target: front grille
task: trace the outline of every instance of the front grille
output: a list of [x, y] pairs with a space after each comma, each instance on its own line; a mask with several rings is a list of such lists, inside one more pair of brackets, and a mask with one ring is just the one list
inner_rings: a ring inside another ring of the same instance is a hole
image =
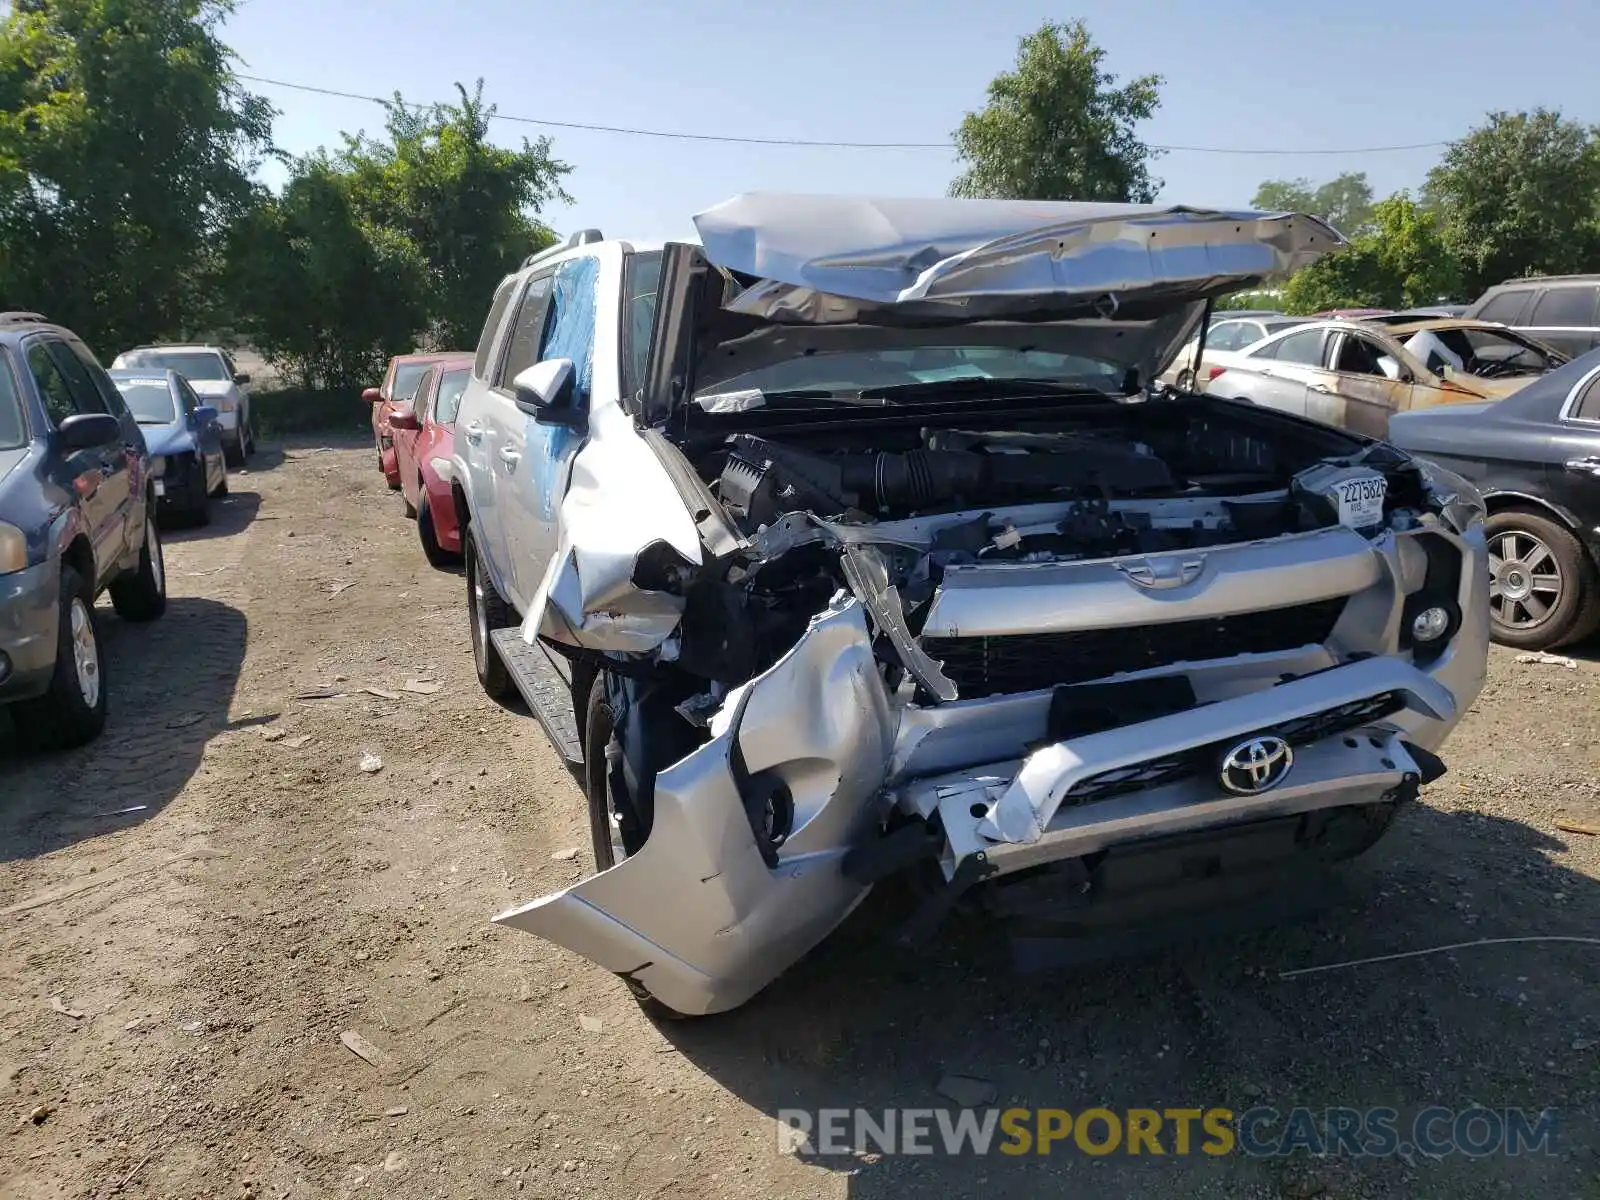
[[1226, 616], [1150, 625], [1086, 631], [965, 638], [935, 637], [921, 639], [924, 652], [940, 662], [962, 698], [1026, 692], [1105, 678], [1117, 672], [1129, 672], [1251, 653], [1272, 653], [1325, 642], [1347, 601], [1341, 597], [1307, 604]]
[[[1216, 769], [1225, 750], [1246, 739], [1236, 736], [1224, 742], [1191, 748], [1174, 754], [1103, 772], [1082, 780], [1068, 791], [1062, 803], [1073, 807], [1175, 782]], [[1386, 692], [1263, 729], [1249, 736], [1275, 735], [1297, 748], [1380, 721], [1399, 710], [1403, 701], [1398, 693]]]

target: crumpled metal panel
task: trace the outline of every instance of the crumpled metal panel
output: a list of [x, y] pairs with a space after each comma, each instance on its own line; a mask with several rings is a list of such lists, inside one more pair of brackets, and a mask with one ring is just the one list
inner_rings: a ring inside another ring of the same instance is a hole
[[684, 610], [683, 597], [640, 589], [631, 582], [639, 552], [659, 540], [668, 543], [688, 564], [701, 563], [701, 543], [695, 524], [664, 467], [619, 406], [598, 407], [591, 418], [591, 437], [573, 458], [568, 488], [560, 503], [560, 541], [548, 565], [523, 626], [523, 637], [530, 642], [540, 634], [561, 642], [600, 651], [644, 653], [656, 648], [675, 631]]
[[853, 319], [839, 297], [880, 305], [936, 301], [959, 303], [968, 316], [983, 314], [982, 298], [1093, 297], [1114, 295], [1122, 302], [1148, 294], [1179, 304], [1200, 298], [1230, 280], [1246, 281], [1298, 269], [1344, 243], [1341, 235], [1319, 219], [1303, 215], [1211, 210], [1172, 206], [933, 198], [908, 199], [751, 193], [736, 197], [694, 217], [707, 258], [712, 264], [766, 281], [736, 296], [726, 307], [753, 315], [826, 323]]
[[[864, 897], [867, 889], [846, 879], [839, 866], [846, 850], [873, 828], [893, 742], [893, 719], [860, 602], [843, 597], [813, 622], [798, 644], [769, 671], [730, 693], [712, 726], [712, 740], [657, 776], [652, 831], [639, 853], [573, 887], [506, 911], [494, 921], [543, 936], [616, 973], [637, 979], [661, 1002], [685, 1014], [725, 1011], [744, 1002], [825, 937]], [[767, 867], [756, 845], [729, 760], [735, 738], [749, 772], [771, 772], [787, 784], [795, 801], [795, 822], [774, 870]]]

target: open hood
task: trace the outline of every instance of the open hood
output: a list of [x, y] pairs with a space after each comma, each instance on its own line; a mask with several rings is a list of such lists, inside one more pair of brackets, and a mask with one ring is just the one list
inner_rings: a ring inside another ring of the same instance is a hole
[[1305, 215], [1215, 211], [1182, 207], [1001, 200], [889, 199], [754, 193], [734, 198], [694, 217], [703, 247], [673, 244], [666, 248], [643, 414], [660, 420], [686, 396], [748, 371], [806, 353], [928, 344], [962, 325], [964, 342], [1029, 345], [1116, 361], [1146, 384], [1164, 367], [1198, 322], [1205, 300], [1299, 269], [1344, 241], [1327, 223]]

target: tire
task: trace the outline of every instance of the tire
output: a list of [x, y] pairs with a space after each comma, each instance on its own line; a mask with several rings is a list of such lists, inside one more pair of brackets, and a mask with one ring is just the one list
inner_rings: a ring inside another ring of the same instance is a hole
[[59, 605], [58, 640], [55, 667], [47, 691], [40, 697], [14, 705], [10, 711], [23, 745], [46, 750], [65, 750], [86, 744], [101, 734], [107, 717], [107, 691], [103, 656], [94, 611], [92, 590], [71, 566], [62, 566]]
[[241, 430], [240, 440], [233, 444], [224, 442], [224, 455], [226, 467], [235, 469], [242, 468], [245, 464], [245, 454], [243, 448], [243, 435]]
[[484, 568], [482, 557], [470, 527], [463, 534], [471, 637], [475, 669], [482, 689], [492, 699], [498, 701], [508, 698], [515, 689], [507, 668], [488, 635], [496, 630], [517, 625], [516, 614], [499, 594]]
[[439, 543], [426, 493], [420, 495], [416, 515], [419, 537], [425, 558], [432, 567], [442, 569], [452, 565], [456, 556], [442, 547]]
[[1507, 509], [1489, 517], [1484, 528], [1490, 551], [1491, 580], [1490, 614], [1492, 639], [1502, 644], [1525, 650], [1545, 649], [1584, 639], [1600, 627], [1600, 593], [1595, 566], [1578, 540], [1565, 526], [1537, 512]]
[[253, 421], [247, 406], [244, 412], [244, 432], [242, 438], [243, 455], [246, 459], [256, 451], [256, 441], [253, 426]]
[[138, 566], [135, 571], [113, 582], [109, 589], [114, 609], [122, 619], [132, 622], [145, 622], [157, 619], [165, 612], [167, 602], [165, 569], [159, 534], [154, 517], [154, 503], [152, 500], [146, 514], [144, 544], [140, 547]]
[[186, 487], [188, 501], [186, 507], [186, 514], [191, 524], [197, 526], [204, 526], [210, 523], [209, 498], [206, 483], [206, 470], [204, 461], [198, 454], [191, 465]]
[[[404, 516], [410, 519], [416, 519], [418, 515], [418, 509], [409, 499], [405, 498], [402, 490], [402, 496]], [[419, 500], [420, 499], [423, 485], [419, 478], [418, 483]]]
[[223, 478], [216, 489], [212, 494], [217, 497], [227, 496], [229, 493], [229, 485], [225, 468]]

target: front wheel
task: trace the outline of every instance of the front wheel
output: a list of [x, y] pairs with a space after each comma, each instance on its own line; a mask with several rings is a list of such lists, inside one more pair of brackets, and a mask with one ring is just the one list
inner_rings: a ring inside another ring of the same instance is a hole
[[12, 716], [24, 746], [48, 750], [65, 750], [89, 743], [103, 731], [107, 714], [107, 694], [104, 665], [92, 601], [92, 590], [73, 568], [65, 565], [61, 571], [57, 651], [54, 670], [47, 691], [40, 697], [13, 705]]
[[472, 649], [477, 676], [486, 695], [497, 701], [507, 699], [515, 688], [509, 673], [489, 635], [496, 630], [513, 626], [517, 623], [515, 613], [499, 594], [488, 574], [475, 537], [470, 525], [463, 534]]
[[164, 557], [154, 514], [154, 500], [149, 505], [145, 521], [145, 538], [139, 553], [138, 566], [134, 572], [112, 583], [109, 589], [114, 609], [119, 616], [130, 622], [152, 621], [164, 613], [167, 602]]
[[426, 492], [424, 490], [419, 497], [416, 516], [420, 541], [425, 557], [431, 566], [442, 569], [451, 565], [455, 557], [440, 544]]
[[1491, 572], [1490, 609], [1493, 638], [1500, 643], [1522, 649], [1539, 650], [1586, 638], [1600, 623], [1600, 605], [1595, 567], [1572, 532], [1544, 515], [1514, 509], [1490, 515], [1485, 526]]

